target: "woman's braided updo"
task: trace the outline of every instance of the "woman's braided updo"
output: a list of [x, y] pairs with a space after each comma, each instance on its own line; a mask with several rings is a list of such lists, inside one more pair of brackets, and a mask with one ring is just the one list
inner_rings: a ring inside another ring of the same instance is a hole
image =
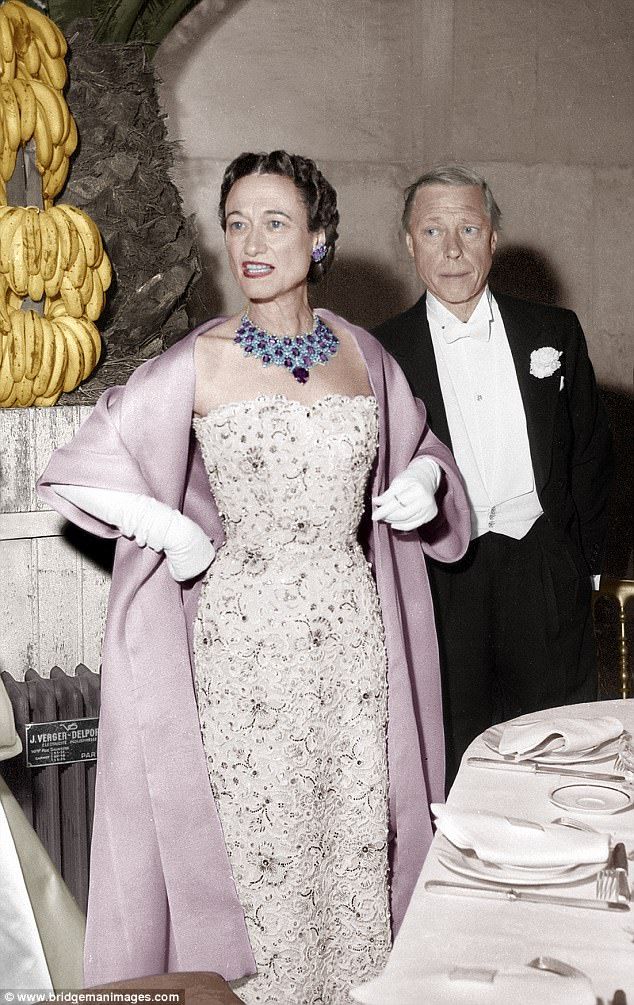
[[324, 229], [327, 253], [319, 263], [312, 261], [307, 276], [308, 282], [317, 283], [326, 273], [333, 262], [339, 217], [335, 190], [324, 177], [312, 160], [280, 150], [269, 153], [242, 153], [230, 163], [224, 174], [221, 186], [218, 213], [222, 229], [226, 230], [225, 204], [230, 190], [239, 179], [252, 174], [273, 174], [287, 177], [292, 180], [306, 205], [308, 229], [311, 233]]

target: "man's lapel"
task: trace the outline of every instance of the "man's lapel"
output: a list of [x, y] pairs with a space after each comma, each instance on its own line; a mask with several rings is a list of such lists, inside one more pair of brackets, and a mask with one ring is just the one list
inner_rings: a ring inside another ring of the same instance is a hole
[[560, 388], [560, 381], [564, 371], [563, 365], [548, 377], [538, 378], [530, 373], [531, 353], [545, 346], [558, 347], [555, 333], [550, 326], [536, 315], [534, 305], [500, 295], [495, 295], [503, 320], [514, 362], [525, 413], [532, 460], [537, 491], [542, 489], [549, 475], [552, 455], [553, 426]]
[[426, 298], [424, 294], [408, 313], [407, 320], [401, 330], [400, 346], [395, 347], [397, 358], [403, 361], [403, 368], [413, 388], [415, 395], [422, 399], [426, 407], [429, 426], [438, 438], [452, 450], [452, 445], [433, 346], [426, 311]]

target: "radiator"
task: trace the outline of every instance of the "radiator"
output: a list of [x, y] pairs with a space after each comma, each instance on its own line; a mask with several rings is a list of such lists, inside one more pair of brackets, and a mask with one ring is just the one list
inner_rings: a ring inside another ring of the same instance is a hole
[[99, 717], [99, 675], [79, 663], [73, 676], [54, 666], [48, 679], [32, 670], [27, 670], [24, 681], [16, 681], [6, 670], [1, 676], [13, 707], [17, 729], [24, 747], [23, 753], [1, 764], [2, 775], [82, 910], [86, 912], [89, 874], [89, 852], [92, 830], [96, 765], [94, 761], [45, 766], [33, 768], [26, 765], [25, 726], [30, 723]]

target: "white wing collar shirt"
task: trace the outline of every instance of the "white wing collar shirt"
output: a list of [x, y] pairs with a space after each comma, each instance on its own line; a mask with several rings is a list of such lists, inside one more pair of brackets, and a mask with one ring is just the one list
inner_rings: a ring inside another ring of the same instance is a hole
[[522, 538], [543, 512], [536, 491], [524, 410], [513, 360], [500, 311], [491, 292], [487, 286], [468, 322], [461, 322], [428, 291], [426, 299], [428, 320], [455, 459], [464, 479], [471, 507], [472, 539], [489, 531], [518, 539]]

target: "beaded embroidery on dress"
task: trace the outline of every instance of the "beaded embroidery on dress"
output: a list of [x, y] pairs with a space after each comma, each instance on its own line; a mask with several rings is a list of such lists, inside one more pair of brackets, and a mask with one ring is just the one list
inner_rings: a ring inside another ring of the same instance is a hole
[[377, 403], [373, 397], [331, 395], [309, 406], [274, 395], [222, 406], [193, 421], [214, 496], [223, 517], [227, 539], [204, 578], [195, 628], [195, 680], [200, 722], [211, 782], [258, 972], [234, 988], [244, 1002], [265, 1005], [334, 1005], [349, 1002], [348, 988], [374, 977], [385, 963], [390, 944], [387, 849], [386, 661], [382, 623], [375, 583], [356, 536], [378, 437]]

